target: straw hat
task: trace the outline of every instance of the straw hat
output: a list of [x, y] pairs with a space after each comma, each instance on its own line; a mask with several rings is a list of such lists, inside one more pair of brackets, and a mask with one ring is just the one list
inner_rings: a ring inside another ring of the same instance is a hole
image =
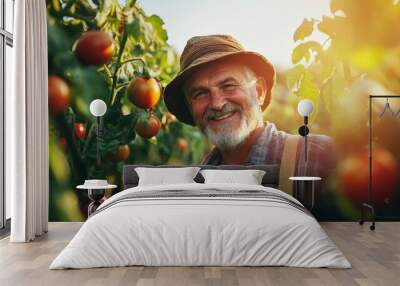
[[246, 51], [236, 39], [228, 35], [209, 35], [207, 36], [197, 36], [189, 39], [184, 49], [180, 59], [180, 72], [166, 87], [164, 93], [164, 100], [170, 112], [174, 114], [180, 121], [191, 125], [195, 125], [193, 118], [185, 100], [184, 93], [182, 88], [184, 83], [193, 72], [200, 67], [208, 63], [223, 59], [226, 60], [238, 59], [248, 66], [258, 75], [265, 79], [267, 86], [267, 93], [262, 107], [263, 111], [269, 104], [271, 96], [271, 92], [275, 79], [275, 72], [271, 63], [263, 56], [255, 52]]

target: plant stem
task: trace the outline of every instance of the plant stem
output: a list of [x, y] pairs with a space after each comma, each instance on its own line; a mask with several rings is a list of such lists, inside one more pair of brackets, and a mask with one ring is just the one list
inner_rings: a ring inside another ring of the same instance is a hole
[[129, 83], [127, 84], [123, 84], [117, 87], [116, 90], [117, 97], [116, 100], [117, 101], [121, 98], [119, 97], [118, 96], [118, 92], [123, 88], [129, 85]]
[[79, 152], [76, 143], [73, 136], [73, 132], [67, 122], [64, 115], [60, 116], [56, 119], [57, 128], [62, 134], [66, 139], [69, 147], [70, 149], [71, 157], [74, 167], [77, 171], [79, 178], [80, 182], [81, 181], [87, 178], [87, 170], [86, 165]]
[[91, 23], [93, 20], [92, 18], [76, 13], [72, 13], [68, 11], [63, 11], [59, 14], [64, 17], [65, 16], [69, 17], [74, 18], [85, 21], [91, 28], [95, 27], [95, 25]]
[[127, 63], [135, 61], [140, 61], [145, 68], [146, 64], [144, 60], [142, 58], [138, 57], [134, 57], [132, 58], [131, 58], [122, 62], [121, 62], [120, 66], [121, 66]]
[[86, 155], [87, 149], [92, 139], [93, 133], [93, 132], [95, 129], [96, 124], [92, 124], [89, 130], [88, 135], [85, 142], [82, 153], [83, 153], [85, 157]]
[[104, 69], [106, 72], [109, 78], [112, 78], [112, 75], [110, 69], [105, 65], [104, 64]]
[[125, 28], [120, 42], [120, 47], [119, 52], [117, 57], [117, 61], [113, 76], [112, 81], [112, 86], [110, 96], [108, 101], [109, 105], [113, 105], [114, 101], [114, 93], [117, 82], [117, 78], [119, 69], [121, 64], [121, 58], [126, 45], [127, 39], [127, 31]]

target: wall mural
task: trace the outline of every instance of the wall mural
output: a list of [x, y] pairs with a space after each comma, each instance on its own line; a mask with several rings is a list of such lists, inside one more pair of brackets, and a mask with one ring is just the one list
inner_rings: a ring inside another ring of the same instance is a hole
[[[49, 110], [50, 221], [81, 221], [85, 219], [89, 201], [85, 192], [76, 189], [86, 178], [106, 178], [109, 183], [118, 185], [117, 189], [106, 191], [106, 197], [121, 190], [122, 167], [126, 164], [169, 164], [173, 165], [220, 164], [266, 164], [277, 165], [280, 171], [286, 134], [307, 133], [305, 127], [300, 128], [306, 121], [309, 131], [306, 153], [303, 136], [297, 143], [296, 174], [322, 176], [324, 181], [317, 190], [317, 203], [312, 213], [320, 220], [355, 220], [359, 218], [360, 204], [368, 200], [369, 169], [368, 146], [368, 95], [378, 91], [387, 94], [400, 94], [400, 38], [392, 36], [400, 34], [400, 26], [396, 24], [400, 14], [400, 6], [397, 1], [363, 0], [330, 0], [331, 13], [316, 19], [305, 19], [293, 32], [293, 40], [296, 45], [291, 54], [292, 67], [280, 70], [259, 54], [240, 52], [232, 55], [243, 48], [234, 37], [193, 37], [181, 55], [168, 42], [168, 33], [160, 16], [147, 14], [136, 1], [98, 0], [48, 1]], [[374, 101], [371, 109], [373, 120], [373, 199], [380, 217], [400, 217], [399, 165], [400, 125], [400, 98], [382, 98]], [[210, 44], [232, 54], [216, 61], [203, 47]], [[316, 32], [325, 35], [326, 41], [311, 40]], [[193, 68], [197, 61], [209, 63], [197, 69]], [[299, 101], [305, 99], [303, 107], [298, 106]], [[100, 103], [95, 99], [100, 99], [106, 103], [105, 107]], [[99, 122], [102, 130], [95, 129]]]

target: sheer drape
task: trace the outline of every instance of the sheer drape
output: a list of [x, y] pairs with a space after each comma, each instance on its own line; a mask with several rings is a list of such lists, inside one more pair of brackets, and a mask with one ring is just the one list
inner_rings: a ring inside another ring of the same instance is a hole
[[20, 0], [15, 2], [14, 43], [14, 94], [8, 95], [6, 99], [6, 187], [11, 189], [12, 196], [11, 225], [11, 233], [10, 242], [26, 242], [31, 240], [47, 231], [48, 227], [48, 192], [49, 188], [48, 169], [48, 120], [47, 69], [48, 65], [47, 58], [47, 31], [46, 8], [45, 0]]

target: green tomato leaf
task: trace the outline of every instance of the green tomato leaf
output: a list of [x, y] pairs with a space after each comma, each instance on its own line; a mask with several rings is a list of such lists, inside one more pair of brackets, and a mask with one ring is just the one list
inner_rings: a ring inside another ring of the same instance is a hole
[[130, 7], [134, 7], [136, 3], [136, 0], [127, 0], [126, 3], [127, 6]]
[[156, 36], [158, 41], [162, 42], [166, 42], [168, 40], [168, 36], [166, 30], [163, 28], [164, 22], [158, 15], [153, 15], [149, 17], [148, 20], [152, 25], [155, 33], [154, 35]]
[[307, 37], [312, 34], [314, 26], [315, 20], [310, 20], [304, 19], [302, 23], [296, 30], [294, 34], [293, 38], [295, 42], [300, 40], [304, 40]]
[[101, 99], [107, 102], [108, 98], [109, 88], [102, 74], [98, 73], [94, 67], [88, 66], [83, 66], [66, 70], [68, 78], [71, 82], [72, 91], [73, 95], [76, 99], [75, 104], [80, 113], [90, 117], [89, 106], [92, 100], [97, 99]]
[[307, 63], [310, 60], [311, 56], [311, 52], [315, 52], [317, 56], [322, 50], [322, 46], [318, 42], [314, 41], [310, 41], [308, 42], [299, 44], [293, 51], [292, 54], [292, 62], [295, 64], [302, 60], [304, 58]]
[[128, 35], [128, 37], [132, 38], [133, 37], [135, 39], [139, 39], [141, 36], [141, 30], [140, 21], [136, 18], [135, 18], [128, 24], [127, 24], [126, 28]]

